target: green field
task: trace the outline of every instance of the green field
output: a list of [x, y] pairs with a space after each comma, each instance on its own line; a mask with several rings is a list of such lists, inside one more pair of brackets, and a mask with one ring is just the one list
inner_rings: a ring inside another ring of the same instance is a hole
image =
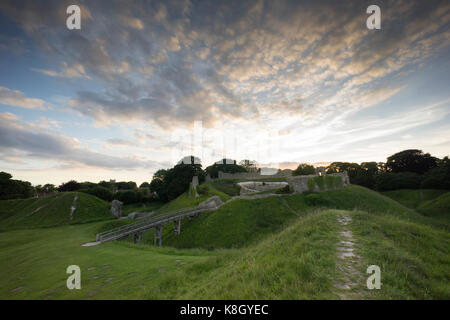
[[[394, 200], [392, 194], [383, 195], [362, 187], [350, 186], [343, 189], [311, 194], [274, 196], [252, 200], [232, 200], [216, 211], [201, 214], [195, 218], [183, 220], [180, 236], [172, 235], [170, 224], [166, 226], [163, 236], [163, 248], [154, 248], [151, 230], [145, 234], [143, 245], [135, 245], [128, 239], [85, 248], [80, 245], [94, 240], [96, 233], [124, 223], [130, 223], [128, 219], [110, 221], [110, 214], [103, 216], [100, 205], [94, 206], [99, 214], [85, 214], [76, 221], [67, 220], [74, 195], [69, 193], [49, 198], [7, 201], [0, 202], [0, 272], [4, 275], [0, 281], [0, 299], [209, 299], [213, 298], [234, 299], [339, 299], [340, 292], [333, 283], [342, 277], [337, 259], [337, 246], [343, 229], [337, 218], [345, 214], [354, 220], [350, 226], [356, 240], [355, 251], [360, 257], [357, 269], [361, 278], [352, 292], [355, 299], [450, 299], [450, 242], [448, 206], [450, 200], [447, 193], [425, 190], [421, 203], [408, 207]], [[225, 188], [213, 186], [199, 200], [183, 196], [160, 208], [160, 212], [192, 206], [212, 194], [231, 195], [233, 187], [227, 182]], [[379, 265], [382, 273], [382, 290], [369, 290], [365, 287], [366, 267], [373, 264]], [[73, 264], [81, 267], [82, 290], [68, 290], [66, 286], [66, 267]], [[59, 200], [62, 210], [50, 210], [40, 219], [27, 221], [27, 214], [43, 204], [43, 199], [50, 209]], [[85, 196], [79, 193], [79, 205], [85, 202], [107, 205], [97, 198], [80, 201]], [[408, 199], [407, 191], [403, 191], [403, 198]]]

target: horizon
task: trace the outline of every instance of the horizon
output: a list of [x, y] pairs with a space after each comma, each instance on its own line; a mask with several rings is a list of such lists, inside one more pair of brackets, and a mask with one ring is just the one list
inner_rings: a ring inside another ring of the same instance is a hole
[[[450, 63], [450, 4], [445, 1], [386, 1], [381, 4], [381, 30], [369, 30], [366, 26], [368, 2], [335, 2], [245, 1], [183, 2], [173, 1], [131, 2], [125, 6], [117, 1], [100, 2], [68, 1], [1, 1], [0, 11], [0, 170], [11, 173], [14, 179], [29, 181], [34, 185], [50, 183], [57, 185], [70, 180], [97, 182], [103, 180], [149, 182], [155, 171], [172, 167], [184, 156], [192, 154], [201, 158], [203, 168], [223, 158], [256, 160], [261, 166], [268, 165], [284, 169], [300, 163], [363, 162], [384, 162], [388, 156], [406, 149], [419, 149], [441, 159], [450, 154]], [[81, 30], [69, 30], [66, 26], [68, 4], [77, 4], [81, 9]]]

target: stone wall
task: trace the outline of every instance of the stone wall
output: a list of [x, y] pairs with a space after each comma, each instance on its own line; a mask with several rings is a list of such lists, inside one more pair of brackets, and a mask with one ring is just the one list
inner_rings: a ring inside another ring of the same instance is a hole
[[[317, 192], [330, 190], [337, 189], [344, 187], [350, 184], [349, 179], [347, 172], [341, 173], [327, 174], [322, 176], [316, 175], [311, 175], [297, 176], [287, 177], [287, 181], [293, 189], [295, 193], [303, 193], [308, 191], [313, 192]], [[340, 179], [334, 179], [334, 177], [340, 177]]]
[[221, 171], [219, 171], [218, 176], [219, 179], [252, 179], [271, 178], [275, 178], [286, 177], [291, 176], [291, 172], [286, 170], [284, 170], [279, 173], [272, 175], [262, 175], [258, 172], [253, 173], [251, 172], [229, 173], [225, 173]]

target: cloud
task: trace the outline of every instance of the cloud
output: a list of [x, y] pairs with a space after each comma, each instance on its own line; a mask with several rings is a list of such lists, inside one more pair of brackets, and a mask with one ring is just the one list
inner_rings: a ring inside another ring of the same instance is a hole
[[109, 144], [119, 146], [135, 146], [139, 145], [135, 142], [123, 139], [117, 138], [110, 138], [112, 139], [108, 139], [105, 141]]
[[99, 153], [82, 146], [77, 139], [71, 138], [40, 129], [36, 126], [34, 127], [22, 122], [14, 115], [10, 113], [0, 113], [0, 153], [3, 159], [16, 152], [21, 152], [25, 153], [25, 157], [43, 159], [53, 159], [63, 164], [70, 165], [72, 168], [81, 165], [95, 167], [115, 169], [124, 169], [145, 168], [158, 167], [159, 163], [131, 156], [127, 157], [120, 157]]
[[85, 78], [90, 79], [90, 78], [86, 73], [84, 66], [80, 64], [75, 64], [71, 66], [70, 66], [65, 62], [63, 62], [60, 71], [49, 70], [45, 69], [40, 69], [36, 68], [31, 70], [38, 72], [39, 72], [52, 77], [73, 78]]
[[63, 28], [66, 2], [48, 0], [39, 11], [33, 1], [4, 1], [0, 7], [3, 12], [21, 24], [23, 28], [48, 54], [65, 61], [60, 70], [36, 69], [45, 74], [64, 78], [89, 77], [97, 81], [99, 90], [78, 92], [71, 102], [72, 108], [102, 124], [145, 120], [168, 129], [202, 119], [205, 125], [213, 125], [227, 118], [237, 120], [270, 117], [279, 119], [289, 117], [302, 119], [345, 111], [353, 96], [376, 95], [379, 80], [399, 75], [407, 69], [412, 68], [450, 43], [449, 33], [445, 27], [448, 22], [449, 5], [442, 1], [413, 2], [409, 1], [389, 1], [382, 5], [383, 21], [381, 31], [368, 30], [365, 26], [365, 4], [358, 2], [342, 4], [332, 1], [278, 1], [274, 2], [254, 1], [218, 1], [204, 3], [169, 1], [149, 6], [137, 1], [126, 7], [119, 1], [110, 1], [107, 6], [100, 2], [85, 3], [82, 11], [88, 16], [83, 21], [83, 32], [68, 32]]
[[24, 95], [21, 91], [15, 90], [0, 86], [0, 104], [10, 105], [10, 106], [26, 108], [31, 109], [43, 109], [46, 103], [45, 101], [37, 98], [29, 98]]

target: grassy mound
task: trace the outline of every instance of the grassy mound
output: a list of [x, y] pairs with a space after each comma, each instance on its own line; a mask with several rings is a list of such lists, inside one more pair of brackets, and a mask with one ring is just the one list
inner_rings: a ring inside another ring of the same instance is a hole
[[404, 189], [400, 190], [396, 190], [392, 191], [382, 192], [383, 195], [387, 196], [409, 208], [413, 209], [417, 209], [423, 202], [428, 201], [434, 199], [449, 191], [444, 190], [423, 189]]
[[[181, 275], [175, 274], [160, 284], [167, 294], [184, 299], [337, 299], [332, 290], [336, 271], [335, 264], [335, 252], [338, 239], [338, 225], [335, 212], [331, 209], [306, 216], [296, 220], [288, 227], [279, 233], [271, 235], [262, 241], [246, 249], [192, 266]], [[155, 298], [153, 291], [148, 290], [148, 298]]]
[[224, 201], [228, 200], [230, 197], [226, 194], [217, 190], [210, 185], [204, 183], [201, 187], [199, 197], [189, 197], [188, 193], [186, 192], [181, 195], [175, 199], [163, 205], [163, 206], [156, 210], [156, 215], [173, 211], [194, 207], [211, 197], [216, 195], [220, 197]]
[[[283, 200], [279, 197], [270, 197], [262, 199], [248, 200], [239, 199], [228, 203], [214, 211], [203, 213], [192, 219], [183, 219], [181, 227], [181, 235], [173, 235], [173, 224], [167, 224], [163, 230], [163, 244], [166, 246], [171, 246], [179, 248], [192, 248], [196, 247], [208, 249], [221, 248], [236, 248], [245, 246], [258, 240], [268, 234], [280, 230], [289, 221], [296, 217], [296, 214], [283, 204]], [[144, 242], [153, 243], [153, 231], [151, 230], [144, 234]]]
[[[367, 188], [356, 186], [350, 186], [342, 189], [310, 194], [302, 194], [275, 196], [265, 198], [249, 200], [240, 199], [234, 200], [224, 205], [215, 211], [202, 213], [195, 218], [182, 220], [181, 235], [174, 235], [172, 223], [163, 226], [163, 245], [179, 248], [193, 248], [197, 247], [206, 249], [227, 248], [238, 248], [247, 246], [272, 233], [279, 231], [296, 216], [306, 215], [310, 211], [314, 211], [321, 208], [328, 208], [349, 210], [358, 209], [374, 213], [387, 212], [394, 215], [411, 218], [422, 219], [421, 215], [405, 207], [393, 200]], [[189, 204], [197, 203], [204, 200], [203, 196], [199, 198], [189, 198], [184, 194], [165, 207], [185, 207]], [[155, 230], [151, 229], [143, 234], [143, 243], [153, 244]]]
[[215, 189], [226, 194], [230, 196], [236, 196], [240, 194], [240, 187], [237, 183], [236, 179], [222, 179], [218, 180], [214, 180], [210, 182], [203, 184], [205, 185], [209, 185]]
[[[180, 248], [195, 240], [201, 247], [245, 247], [238, 249], [222, 249], [211, 251], [196, 249], [155, 248], [143, 245], [137, 246], [124, 241], [111, 242], [92, 247], [80, 247], [82, 243], [92, 241], [92, 234], [106, 225], [111, 226], [110, 221], [42, 229], [9, 231], [0, 233], [0, 273], [10, 275], [0, 280], [0, 298], [7, 299], [269, 299], [337, 299], [333, 284], [339, 276], [336, 263], [337, 249], [341, 228], [336, 218], [342, 211], [323, 209], [319, 207], [350, 208], [345, 213], [353, 218], [350, 228], [356, 240], [355, 249], [362, 261], [358, 270], [362, 279], [358, 284], [363, 298], [386, 299], [450, 299], [450, 233], [427, 223], [434, 218], [426, 218], [391, 199], [363, 187], [351, 186], [343, 189], [314, 194], [274, 196], [262, 199], [232, 201], [214, 212], [201, 214], [192, 220], [184, 219], [181, 236], [171, 235], [171, 223], [164, 232], [163, 244], [175, 241]], [[82, 268], [82, 290], [67, 290], [65, 269], [73, 263]], [[365, 285], [367, 265], [380, 265], [382, 285], [381, 290], [367, 290]]]
[[[339, 226], [336, 221], [337, 215], [343, 211], [326, 210], [306, 216], [281, 232], [271, 236], [231, 257], [210, 261], [211, 267], [195, 268], [188, 269], [188, 280], [175, 275], [163, 282], [174, 295], [182, 294], [181, 298], [190, 299], [336, 299], [333, 288], [333, 281], [337, 278], [335, 261], [336, 247], [339, 237]], [[361, 299], [450, 299], [450, 277], [448, 271], [450, 267], [450, 233], [385, 213], [376, 215], [362, 211], [344, 211], [354, 219], [350, 227], [353, 231], [356, 239], [356, 252], [362, 259], [357, 271], [361, 276], [356, 288]], [[382, 281], [381, 290], [368, 290], [366, 286], [366, 267], [374, 264], [380, 266]], [[211, 270], [206, 277], [204, 269]], [[153, 298], [150, 291], [148, 297]]]
[[418, 206], [417, 210], [427, 216], [434, 217], [445, 218], [446, 220], [450, 220], [450, 192], [446, 192], [448, 193], [443, 194], [435, 199], [423, 202], [422, 204]]
[[362, 265], [360, 273], [364, 275], [368, 265], [378, 265], [381, 270], [381, 279], [382, 285], [381, 290], [372, 290], [369, 298], [378, 299], [450, 299], [450, 233], [415, 221], [409, 221], [405, 219], [382, 213], [375, 215], [365, 212], [353, 212], [353, 231], [359, 242], [359, 249], [357, 253], [362, 257]]
[[[25, 228], [31, 228], [50, 227], [68, 224], [84, 223], [102, 220], [113, 219], [108, 209], [110, 204], [94, 196], [79, 192], [67, 192], [40, 198], [21, 199], [0, 201], [0, 230], [5, 230]], [[75, 204], [76, 208], [71, 214], [71, 207]], [[73, 200], [77, 197], [76, 201]]]

